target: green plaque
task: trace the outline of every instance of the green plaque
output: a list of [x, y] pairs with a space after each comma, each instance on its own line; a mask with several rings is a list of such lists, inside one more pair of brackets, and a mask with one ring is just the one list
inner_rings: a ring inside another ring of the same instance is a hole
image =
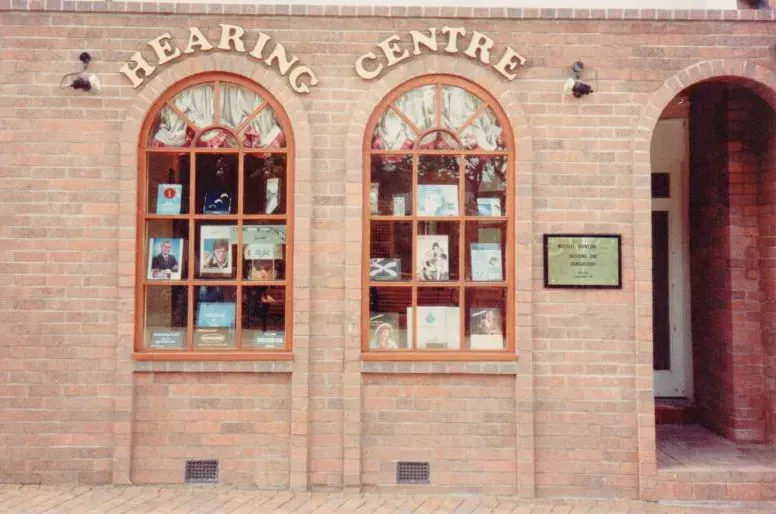
[[545, 287], [554, 288], [621, 288], [621, 237], [617, 235], [547, 234], [544, 237], [544, 273]]

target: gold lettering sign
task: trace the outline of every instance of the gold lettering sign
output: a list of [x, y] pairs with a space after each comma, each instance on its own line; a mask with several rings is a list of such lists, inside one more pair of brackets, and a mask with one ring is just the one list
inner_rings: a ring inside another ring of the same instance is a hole
[[[363, 79], [370, 80], [378, 77], [387, 69], [414, 56], [420, 55], [425, 50], [438, 53], [440, 47], [437, 28], [431, 27], [426, 32], [410, 31], [408, 39], [403, 40], [396, 33], [378, 43], [379, 54], [374, 52], [368, 52], [358, 57], [355, 63], [356, 73]], [[510, 81], [516, 78], [515, 70], [526, 63], [526, 58], [507, 46], [497, 58], [491, 54], [495, 42], [489, 37], [477, 31], [468, 32], [465, 28], [444, 26], [439, 33], [443, 43], [443, 51], [450, 54], [462, 53], [468, 57], [490, 66]], [[411, 42], [412, 52], [399, 46], [401, 42]], [[379, 56], [384, 57], [384, 63]]]
[[282, 76], [288, 75], [289, 86], [296, 92], [302, 94], [310, 93], [310, 88], [318, 84], [318, 78], [310, 67], [302, 64], [297, 56], [288, 53], [281, 43], [271, 43], [271, 37], [262, 32], [258, 32], [253, 46], [246, 47], [246, 42], [254, 39], [246, 36], [245, 30], [240, 26], [228, 24], [220, 24], [221, 32], [216, 45], [209, 41], [199, 28], [190, 26], [187, 44], [183, 50], [172, 45], [170, 33], [165, 33], [146, 43], [153, 51], [157, 61], [153, 65], [139, 52], [134, 53], [119, 71], [126, 76], [135, 88], [141, 86], [145, 80], [155, 72], [158, 66], [173, 62], [182, 56], [200, 52], [208, 52], [216, 49], [232, 52], [245, 53], [270, 67], [274, 67]]

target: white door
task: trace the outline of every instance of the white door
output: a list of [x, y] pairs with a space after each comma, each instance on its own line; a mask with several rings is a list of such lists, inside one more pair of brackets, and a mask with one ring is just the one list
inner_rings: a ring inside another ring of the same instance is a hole
[[653, 316], [654, 382], [655, 397], [692, 397], [692, 374], [690, 308], [689, 230], [688, 208], [689, 186], [688, 132], [686, 119], [666, 119], [658, 121], [652, 140], [651, 153], [653, 187], [652, 208], [653, 260]]

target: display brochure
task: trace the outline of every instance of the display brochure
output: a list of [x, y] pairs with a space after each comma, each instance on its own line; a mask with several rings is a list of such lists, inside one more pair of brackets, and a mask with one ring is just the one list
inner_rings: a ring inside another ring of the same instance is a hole
[[229, 194], [225, 192], [205, 192], [205, 199], [203, 209], [203, 214], [230, 214], [231, 208], [231, 198]]
[[471, 332], [470, 349], [475, 350], [500, 350], [504, 348], [504, 340], [502, 332], [501, 314], [501, 310], [497, 308], [472, 308], [470, 311], [470, 326]]
[[432, 185], [422, 184], [418, 186], [418, 200], [417, 207], [419, 216], [459, 216], [458, 197], [458, 185]]
[[274, 280], [278, 278], [278, 267], [283, 258], [283, 252], [286, 236], [286, 225], [252, 225], [243, 227], [243, 254], [248, 271], [248, 279], [255, 280]]
[[[460, 348], [460, 331], [459, 306], [417, 306], [417, 334], [416, 349], [441, 349], [456, 350]], [[412, 341], [413, 327], [412, 321], [413, 307], [407, 307], [408, 341]]]
[[180, 214], [181, 210], [182, 184], [159, 184], [158, 187], [157, 197], [156, 214], [168, 214], [175, 215]]
[[449, 266], [448, 235], [417, 235], [417, 260], [416, 265], [417, 275], [417, 279], [423, 281], [442, 281], [449, 280]]
[[265, 214], [272, 214], [279, 205], [279, 191], [280, 179], [276, 177], [274, 178], [268, 178], [266, 182], [265, 197]]
[[477, 198], [478, 216], [501, 216], [501, 203], [500, 198], [496, 197], [489, 197], [487, 198]]
[[180, 349], [184, 348], [184, 344], [186, 332], [185, 328], [169, 328], [149, 328], [149, 334], [147, 348], [152, 349]]
[[183, 261], [183, 238], [150, 238], [149, 243], [148, 269], [147, 276], [148, 279], [164, 280], [180, 280]]
[[407, 214], [406, 210], [407, 200], [407, 196], [403, 194], [393, 195], [393, 216], [404, 216]]
[[200, 302], [198, 306], [197, 319], [197, 328], [234, 328], [235, 324], [235, 302]]
[[369, 344], [370, 349], [393, 350], [405, 347], [402, 343], [399, 325], [399, 312], [387, 312], [385, 313], [370, 313], [369, 326], [370, 335]]
[[370, 184], [370, 192], [369, 196], [370, 206], [370, 214], [379, 214], [379, 183], [374, 182]]
[[494, 243], [471, 243], [471, 260], [472, 280], [477, 281], [499, 281], [503, 280], [502, 273], [502, 258], [501, 245]]
[[370, 261], [369, 276], [371, 280], [380, 281], [395, 281], [401, 279], [401, 260], [397, 258], [371, 258]]
[[243, 346], [258, 348], [273, 349], [284, 348], [285, 342], [284, 331], [245, 330], [243, 334]]
[[194, 331], [194, 347], [197, 349], [206, 349], [211, 350], [232, 348], [235, 346], [234, 331], [232, 328], [196, 328]]
[[225, 225], [202, 225], [200, 235], [200, 267], [199, 271], [201, 275], [225, 275], [230, 276], [232, 273], [232, 263], [231, 240], [234, 228], [233, 226]]

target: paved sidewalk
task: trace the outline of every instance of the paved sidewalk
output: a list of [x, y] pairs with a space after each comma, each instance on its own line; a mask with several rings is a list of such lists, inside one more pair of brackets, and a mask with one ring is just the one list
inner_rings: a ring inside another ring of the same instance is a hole
[[633, 513], [700, 514], [776, 513], [776, 503], [735, 504], [666, 504], [636, 501], [552, 500], [521, 500], [509, 497], [437, 495], [365, 494], [334, 492], [297, 493], [284, 491], [265, 491], [218, 486], [146, 487], [94, 486], [36, 486], [0, 485], [0, 513], [50, 514], [67, 513], [108, 513], [113, 514], [162, 513], [209, 514], [225, 513], [240, 514], [254, 513], [349, 514], [581, 514]]

